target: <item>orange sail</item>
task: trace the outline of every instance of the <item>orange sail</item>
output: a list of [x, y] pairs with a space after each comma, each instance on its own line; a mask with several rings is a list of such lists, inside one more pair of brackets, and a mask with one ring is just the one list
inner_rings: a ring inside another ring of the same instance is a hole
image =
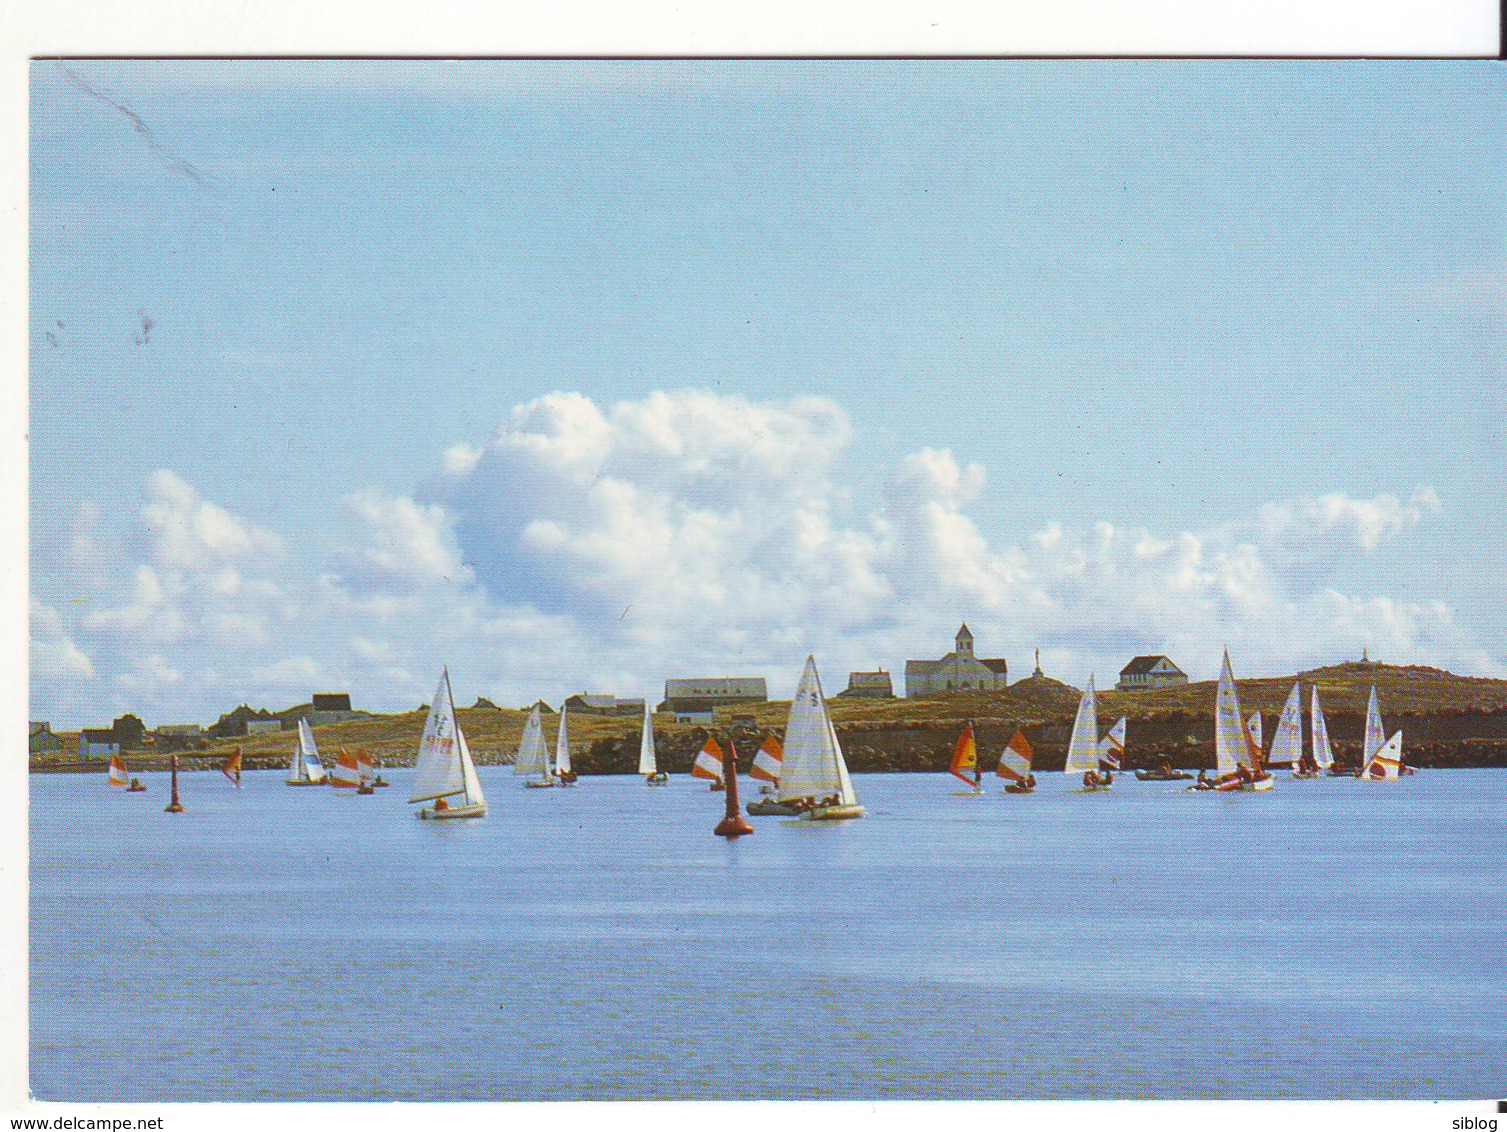
[[108, 785], [115, 786], [128, 786], [130, 780], [126, 765], [118, 753], [111, 756], [108, 768]]
[[363, 748], [357, 748], [356, 757], [356, 764], [358, 773], [359, 783], [364, 786], [374, 781], [374, 772], [373, 763]]
[[242, 751], [238, 745], [226, 760], [222, 767], [222, 773], [239, 787], [240, 784], [242, 761]]
[[749, 771], [750, 777], [774, 784], [779, 783], [783, 757], [783, 747], [773, 732], [767, 732]]
[[360, 775], [355, 755], [343, 748], [339, 752], [336, 764], [331, 772], [331, 784], [338, 788], [360, 786]]
[[692, 776], [720, 783], [723, 777], [723, 752], [714, 737], [708, 736], [706, 743], [697, 755], [690, 772]]
[[965, 727], [957, 740], [948, 772], [970, 786], [976, 786], [976, 780], [973, 772], [977, 767], [977, 757], [975, 741], [971, 723]]
[[1026, 783], [1031, 774], [1033, 750], [1021, 731], [1017, 730], [1001, 756], [997, 771], [998, 776], [1017, 783]]

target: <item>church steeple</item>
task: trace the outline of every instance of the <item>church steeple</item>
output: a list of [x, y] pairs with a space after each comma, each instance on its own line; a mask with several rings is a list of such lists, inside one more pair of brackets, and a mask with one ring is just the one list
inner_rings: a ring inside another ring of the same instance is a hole
[[974, 646], [973, 635], [964, 622], [958, 631], [955, 639], [957, 655], [962, 656], [972, 656]]

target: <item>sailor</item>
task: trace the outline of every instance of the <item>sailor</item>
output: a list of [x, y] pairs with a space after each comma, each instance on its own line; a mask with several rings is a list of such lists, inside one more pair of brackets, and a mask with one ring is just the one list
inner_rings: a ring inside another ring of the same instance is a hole
[[444, 797], [440, 797], [435, 800], [434, 810], [438, 813], [449, 809], [447, 801]]
[[976, 791], [981, 791], [982, 772], [981, 765], [976, 762], [974, 768], [974, 783]]

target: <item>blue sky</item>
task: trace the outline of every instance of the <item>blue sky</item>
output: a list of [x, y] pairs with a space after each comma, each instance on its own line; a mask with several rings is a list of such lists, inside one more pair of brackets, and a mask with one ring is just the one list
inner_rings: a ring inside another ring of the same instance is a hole
[[1023, 675], [1038, 643], [1051, 670], [1076, 684], [1140, 651], [1168, 651], [1196, 676], [1210, 677], [1227, 641], [1240, 675], [1283, 672], [1360, 654], [1507, 676], [1502, 391], [1507, 328], [1507, 90], [1496, 63], [1029, 62], [468, 63], [83, 61], [33, 66], [31, 103], [31, 318], [32, 715], [75, 726], [132, 707], [152, 722], [210, 718], [244, 699], [277, 707], [338, 686], [370, 707], [413, 707], [448, 661], [458, 692], [520, 702], [589, 688], [651, 695], [668, 675], [762, 673], [787, 695], [809, 650], [836, 686], [847, 670], [943, 652], [959, 619]]

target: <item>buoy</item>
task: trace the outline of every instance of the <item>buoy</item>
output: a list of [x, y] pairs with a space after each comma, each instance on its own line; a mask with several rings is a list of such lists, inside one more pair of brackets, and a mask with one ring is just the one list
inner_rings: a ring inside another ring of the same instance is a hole
[[754, 828], [741, 813], [738, 799], [736, 750], [730, 739], [724, 765], [723, 780], [725, 784], [726, 811], [723, 819], [714, 830], [715, 835], [722, 836], [730, 839], [754, 832]]
[[185, 811], [180, 801], [178, 790], [178, 757], [176, 753], [172, 755], [171, 766], [171, 801], [165, 808], [166, 813], [180, 813]]

